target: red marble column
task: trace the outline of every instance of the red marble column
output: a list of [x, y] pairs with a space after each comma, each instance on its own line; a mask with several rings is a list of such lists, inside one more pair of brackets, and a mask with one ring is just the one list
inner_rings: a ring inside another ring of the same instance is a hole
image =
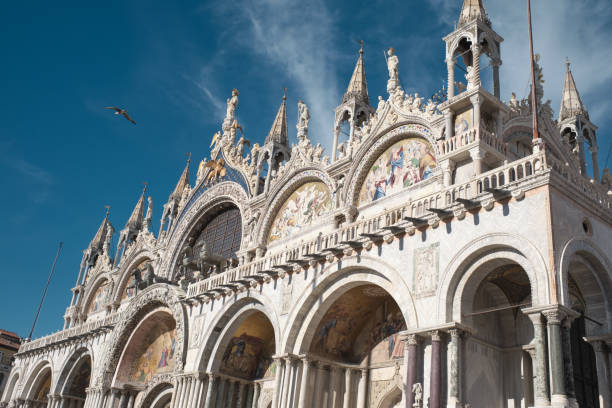
[[407, 360], [406, 387], [406, 408], [413, 408], [414, 400], [414, 394], [412, 391], [413, 385], [416, 381], [417, 369], [417, 344], [418, 342], [416, 334], [411, 334], [406, 336], [405, 341]]
[[440, 408], [441, 378], [441, 355], [440, 334], [439, 330], [430, 332], [432, 344], [431, 357], [430, 382], [430, 401], [429, 408]]

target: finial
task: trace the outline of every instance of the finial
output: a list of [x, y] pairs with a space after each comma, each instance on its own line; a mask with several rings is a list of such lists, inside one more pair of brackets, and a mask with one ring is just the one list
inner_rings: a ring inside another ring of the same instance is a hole
[[364, 50], [363, 49], [364, 45], [364, 41], [362, 40], [358, 40], [358, 42], [360, 45], [360, 49], [359, 51], [360, 55], [363, 55]]
[[283, 89], [284, 94], [283, 99], [283, 101], [286, 101], [287, 95], [287, 89], [285, 86]]
[[188, 158], [187, 162], [188, 166], [190, 164], [191, 156], [191, 152], [187, 152], [187, 156]]
[[570, 64], [571, 64], [569, 59], [570, 58], [566, 57], [566, 61], [565, 62], [566, 66], [566, 70], [569, 71], [570, 71]]
[[147, 190], [148, 184], [146, 181], [143, 181], [144, 188], [143, 191], [143, 195], [145, 194]]
[[108, 218], [110, 210], [110, 205], [105, 205], [106, 211], [105, 218]]

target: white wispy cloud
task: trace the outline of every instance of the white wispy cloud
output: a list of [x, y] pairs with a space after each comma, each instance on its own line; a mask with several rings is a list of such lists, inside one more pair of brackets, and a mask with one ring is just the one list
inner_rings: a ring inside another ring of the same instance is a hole
[[[258, 56], [266, 58], [272, 65], [279, 66], [294, 84], [288, 92], [307, 103], [311, 111], [310, 138], [325, 145], [330, 144], [333, 122], [333, 109], [339, 101], [338, 87], [332, 61], [335, 55], [331, 45], [334, 35], [334, 19], [323, 1], [316, 0], [306, 3], [296, 0], [285, 1], [275, 0], [246, 0], [232, 6], [232, 10], [241, 10], [237, 20], [231, 27], [233, 40], [239, 47], [244, 47]], [[285, 84], [279, 83], [279, 88]]]
[[0, 165], [10, 170], [25, 183], [26, 189], [19, 193], [27, 192], [29, 200], [37, 204], [41, 204], [47, 200], [51, 192], [51, 188], [54, 182], [52, 174], [43, 168], [22, 157], [17, 153], [10, 151], [12, 143], [9, 142], [0, 144]]

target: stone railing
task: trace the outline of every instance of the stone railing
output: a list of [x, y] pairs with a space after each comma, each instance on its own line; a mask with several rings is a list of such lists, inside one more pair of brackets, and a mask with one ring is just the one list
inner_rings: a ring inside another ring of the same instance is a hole
[[114, 313], [103, 318], [84, 323], [37, 339], [29, 342], [22, 343], [19, 349], [19, 353], [23, 353], [52, 344], [67, 340], [90, 332], [98, 330], [106, 326], [114, 326], [119, 319], [119, 313]]
[[187, 291], [187, 299], [201, 296], [212, 297], [222, 294], [228, 290], [266, 279], [283, 271], [319, 260], [330, 254], [339, 253], [348, 248], [363, 245], [368, 241], [374, 239], [383, 239], [384, 235], [392, 234], [394, 229], [399, 230], [415, 226], [406, 221], [406, 217], [422, 219], [424, 223], [432, 223], [441, 217], [427, 210], [431, 208], [446, 210], [451, 214], [451, 210], [464, 207], [455, 200], [461, 198], [476, 201], [492, 197], [491, 188], [505, 190], [508, 194], [519, 188], [519, 184], [537, 176], [547, 170], [545, 153], [538, 153], [516, 161], [477, 176], [468, 182], [454, 185], [437, 192], [413, 199], [400, 206], [390, 209], [371, 217], [361, 218], [354, 222], [340, 227], [336, 231], [285, 247], [271, 249], [265, 256], [190, 285]]
[[458, 150], [471, 147], [480, 141], [484, 142], [488, 146], [502, 154], [507, 155], [507, 147], [505, 143], [494, 135], [483, 129], [470, 129], [470, 130], [463, 132], [448, 139], [439, 141], [438, 145], [440, 153], [443, 156], [454, 152]]

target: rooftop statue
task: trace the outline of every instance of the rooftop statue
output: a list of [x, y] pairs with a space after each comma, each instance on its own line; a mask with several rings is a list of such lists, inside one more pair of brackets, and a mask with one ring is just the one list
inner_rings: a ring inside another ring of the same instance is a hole
[[389, 75], [389, 79], [387, 85], [387, 91], [390, 92], [396, 89], [399, 85], [399, 77], [398, 68], [399, 60], [395, 53], [395, 48], [389, 47], [387, 51], [388, 56], [387, 59], [387, 64]]
[[227, 103], [226, 115], [224, 123], [225, 123], [226, 121], [229, 126], [233, 121], [235, 113], [238, 103], [238, 98], [239, 92], [235, 87], [232, 91], [232, 97], [228, 99], [227, 98], [226, 104]]

